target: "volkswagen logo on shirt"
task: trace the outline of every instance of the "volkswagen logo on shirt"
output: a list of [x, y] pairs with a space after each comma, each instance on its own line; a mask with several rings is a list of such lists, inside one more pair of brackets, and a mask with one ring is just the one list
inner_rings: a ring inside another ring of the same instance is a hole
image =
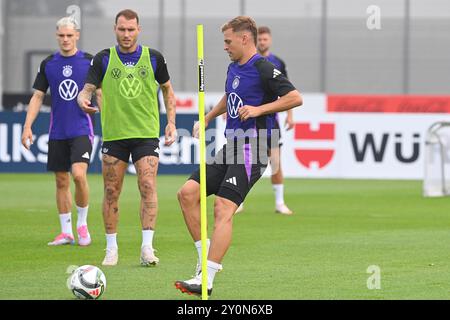
[[234, 119], [238, 117], [239, 117], [238, 109], [243, 106], [243, 103], [241, 98], [234, 92], [233, 92], [229, 94], [227, 100], [227, 110], [230, 117]]
[[76, 83], [76, 82], [71, 79], [66, 79], [60, 83], [59, 88], [59, 94], [61, 98], [67, 101], [70, 101], [77, 97], [78, 91], [78, 87]]
[[113, 79], [119, 79], [121, 75], [121, 70], [117, 68], [113, 68], [111, 71], [111, 75]]
[[136, 98], [141, 94], [143, 85], [142, 84], [141, 79], [140, 81], [138, 77], [134, 77], [131, 73], [129, 75], [121, 80], [119, 87], [119, 91], [122, 96], [127, 99], [132, 99]]

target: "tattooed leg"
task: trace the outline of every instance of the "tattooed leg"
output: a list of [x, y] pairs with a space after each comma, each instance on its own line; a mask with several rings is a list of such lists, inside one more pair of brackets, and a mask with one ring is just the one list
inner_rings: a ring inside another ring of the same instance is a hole
[[114, 157], [104, 154], [102, 158], [102, 168], [104, 184], [103, 213], [104, 224], [106, 233], [109, 234], [116, 233], [119, 216], [118, 199], [121, 191], [125, 172], [127, 168], [128, 164]]
[[158, 158], [153, 156], [147, 156], [142, 158], [135, 163], [138, 177], [138, 185], [141, 197], [140, 214], [141, 222], [143, 230], [154, 230], [155, 228], [158, 209], [156, 183], [156, 178], [158, 167]]

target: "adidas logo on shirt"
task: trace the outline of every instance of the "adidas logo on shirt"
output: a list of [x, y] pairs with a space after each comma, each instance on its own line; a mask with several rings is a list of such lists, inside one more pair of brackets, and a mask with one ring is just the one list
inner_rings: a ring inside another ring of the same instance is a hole
[[90, 153], [86, 152], [82, 155], [82, 158], [89, 159], [90, 159], [89, 154]]
[[281, 74], [281, 72], [279, 70], [275, 69], [273, 71], [273, 78], [275, 78]]
[[226, 180], [226, 182], [227, 182], [236, 186], [237, 186], [237, 182], [236, 177], [233, 177]]

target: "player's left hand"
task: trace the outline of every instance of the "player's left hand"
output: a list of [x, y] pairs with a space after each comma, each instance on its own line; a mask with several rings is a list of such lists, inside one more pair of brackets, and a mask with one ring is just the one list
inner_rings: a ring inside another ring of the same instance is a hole
[[238, 109], [239, 116], [241, 120], [241, 121], [245, 121], [249, 119], [250, 118], [255, 118], [260, 116], [261, 114], [261, 108], [252, 106], [246, 105]]
[[167, 146], [169, 146], [174, 143], [177, 137], [177, 132], [175, 124], [171, 123], [168, 123], [165, 129], [165, 143], [163, 143]]

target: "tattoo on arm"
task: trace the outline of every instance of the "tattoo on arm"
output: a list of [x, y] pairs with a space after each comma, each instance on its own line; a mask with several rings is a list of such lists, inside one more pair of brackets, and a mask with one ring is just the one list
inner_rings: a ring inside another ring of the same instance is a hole
[[176, 100], [174, 92], [170, 82], [169, 82], [162, 85], [161, 84], [161, 88], [163, 95], [164, 101], [166, 109], [168, 123], [171, 123], [175, 125], [175, 118]]
[[81, 103], [81, 102], [87, 99], [87, 100], [91, 100], [92, 98], [92, 96], [95, 91], [97, 87], [95, 85], [88, 83], [87, 82], [84, 86], [83, 90], [79, 93], [77, 100], [80, 105]]

